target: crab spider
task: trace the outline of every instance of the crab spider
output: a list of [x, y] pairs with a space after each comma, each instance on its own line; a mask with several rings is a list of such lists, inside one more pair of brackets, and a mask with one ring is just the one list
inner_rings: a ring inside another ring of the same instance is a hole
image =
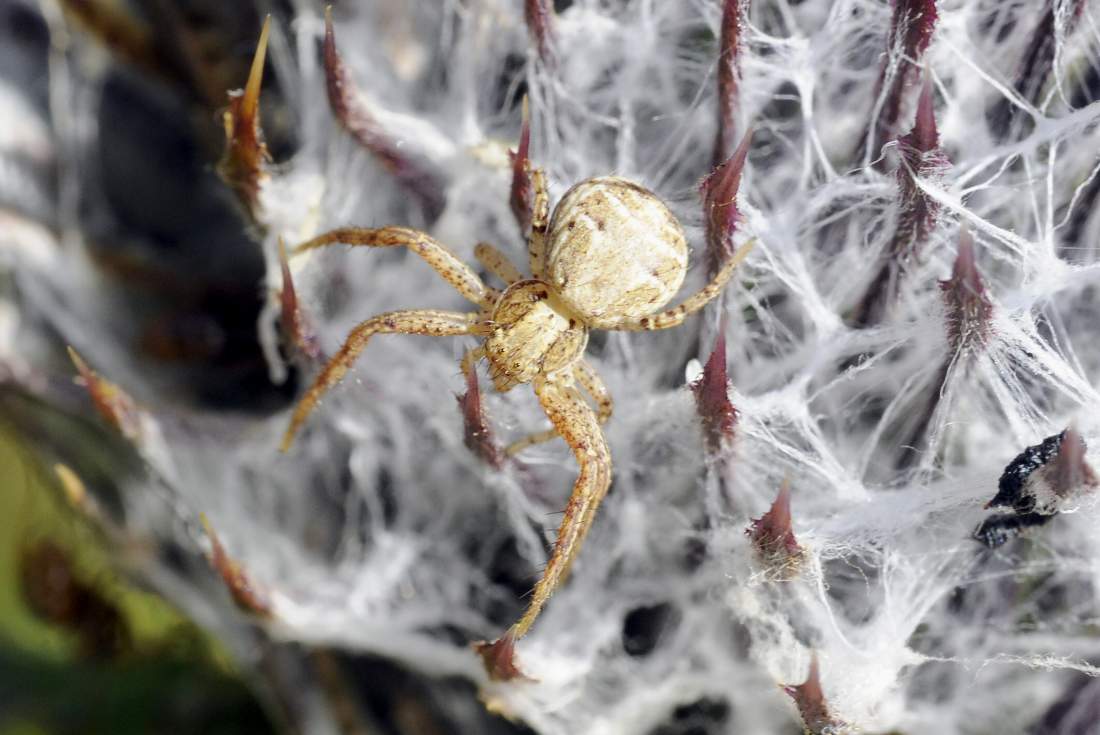
[[[509, 455], [559, 435], [568, 443], [580, 468], [549, 560], [522, 617], [497, 642], [478, 646], [491, 676], [503, 678], [519, 675], [512, 661], [513, 643], [527, 632], [554, 591], [562, 584], [611, 482], [612, 461], [601, 426], [612, 414], [612, 400], [599, 375], [583, 358], [590, 329], [638, 331], [676, 327], [720, 293], [753, 244], [743, 245], [702, 289], [674, 308], [661, 311], [681, 287], [688, 266], [688, 247], [680, 224], [659, 197], [636, 183], [617, 177], [592, 178], [575, 185], [564, 195], [551, 216], [544, 174], [531, 171], [534, 197], [528, 248], [531, 277], [527, 279], [496, 247], [479, 244], [474, 254], [485, 269], [508, 284], [503, 293], [485, 285], [474, 271], [427, 234], [402, 227], [336, 229], [297, 246], [296, 254], [336, 243], [373, 247], [407, 246], [479, 309], [475, 311], [410, 310], [380, 314], [356, 326], [295, 408], [282, 443], [284, 452], [323, 394], [340, 381], [375, 333], [398, 333], [440, 336], [474, 335], [484, 340], [461, 359], [467, 376], [481, 358], [487, 360], [493, 385], [501, 392], [530, 383], [553, 428], [510, 445]], [[595, 411], [583, 394], [595, 401]]]

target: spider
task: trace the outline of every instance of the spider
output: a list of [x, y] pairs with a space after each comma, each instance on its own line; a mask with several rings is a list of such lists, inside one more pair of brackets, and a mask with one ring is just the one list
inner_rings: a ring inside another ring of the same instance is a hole
[[502, 292], [483, 283], [479, 276], [446, 247], [421, 231], [400, 227], [334, 229], [296, 247], [295, 254], [338, 243], [371, 247], [408, 247], [475, 306], [477, 311], [412, 310], [389, 312], [368, 319], [355, 327], [295, 408], [281, 446], [284, 452], [320, 398], [341, 380], [373, 335], [387, 333], [479, 337], [482, 343], [464, 353], [460, 366], [467, 378], [481, 359], [487, 360], [494, 388], [503, 392], [530, 383], [553, 428], [512, 443], [505, 451], [509, 456], [560, 435], [573, 451], [579, 470], [550, 558], [522, 617], [493, 644], [477, 644], [491, 678], [521, 677], [513, 662], [514, 642], [528, 632], [548, 599], [563, 582], [611, 482], [612, 460], [601, 426], [612, 416], [612, 400], [598, 373], [584, 357], [590, 329], [630, 331], [669, 329], [676, 326], [718, 296], [754, 243], [743, 245], [702, 289], [674, 308], [660, 311], [680, 289], [687, 270], [688, 248], [681, 225], [663, 202], [649, 190], [624, 178], [604, 177], [583, 180], [565, 193], [550, 216], [545, 174], [534, 168], [530, 173], [534, 195], [528, 246], [531, 277], [526, 277], [493, 245], [480, 243], [474, 255], [485, 269], [508, 285]]

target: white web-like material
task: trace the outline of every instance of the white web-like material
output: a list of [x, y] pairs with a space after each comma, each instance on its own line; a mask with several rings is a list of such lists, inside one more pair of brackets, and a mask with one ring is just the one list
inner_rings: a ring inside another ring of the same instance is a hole
[[[721, 305], [668, 334], [609, 335], [590, 350], [617, 403], [608, 431], [616, 483], [570, 577], [516, 651], [531, 683], [488, 683], [468, 641], [498, 636], [522, 608], [517, 593], [533, 585], [574, 476], [573, 458], [559, 441], [533, 449], [501, 472], [485, 467], [463, 445], [462, 418], [451, 397], [465, 389], [457, 360], [473, 340], [376, 337], [344, 383], [324, 399], [288, 456], [275, 451], [288, 415], [225, 417], [174, 406], [157, 382], [121, 357], [107, 288], [78, 252], [45, 258], [11, 248], [0, 252], [21, 298], [0, 346], [5, 359], [66, 370], [45, 338], [45, 324], [142, 403], [158, 428], [143, 453], [156, 479], [130, 488], [124, 502], [133, 532], [201, 552], [198, 513], [208, 515], [232, 556], [273, 599], [272, 637], [388, 656], [430, 676], [458, 675], [479, 683], [487, 702], [545, 734], [674, 733], [676, 710], [704, 701], [725, 703], [693, 733], [783, 733], [797, 731], [798, 711], [778, 685], [802, 682], [815, 652], [830, 711], [854, 731], [922, 733], [1038, 733], [1057, 702], [1100, 672], [1100, 506], [1088, 495], [1023, 541], [988, 551], [971, 538], [1006, 464], [1024, 448], [1074, 425], [1100, 464], [1098, 309], [1100, 218], [1081, 211], [1095, 204], [1100, 115], [1096, 94], [1100, 7], [1054, 0], [1055, 65], [1038, 101], [1023, 98], [1012, 85], [1046, 2], [941, 0], [937, 27], [921, 65], [934, 90], [940, 139], [951, 165], [919, 188], [942, 207], [938, 222], [882, 324], [858, 331], [844, 319], [865, 291], [897, 218], [896, 145], [862, 156], [891, 18], [891, 5], [877, 0], [753, 0], [745, 32], [738, 124], [756, 129], [741, 188], [739, 237], [759, 240]], [[386, 123], [448, 176], [447, 207], [430, 232], [471, 264], [477, 241], [494, 242], [525, 268], [525, 249], [507, 205], [511, 172], [505, 150], [515, 145], [524, 90], [532, 110], [532, 160], [548, 172], [552, 200], [581, 178], [615, 173], [650, 186], [671, 203], [701, 262], [703, 215], [696, 186], [708, 171], [714, 134], [719, 4], [710, 0], [576, 0], [556, 18], [557, 67], [535, 61], [519, 1], [342, 3], [336, 15], [338, 45], [350, 70]], [[293, 243], [339, 225], [419, 224], [407, 193], [332, 121], [317, 52], [323, 24], [314, 3], [301, 0], [293, 24], [275, 30], [272, 67], [297, 117], [301, 149], [278, 167], [261, 193], [269, 304], [259, 325], [276, 380], [288, 375], [277, 345], [278, 237]], [[357, 322], [388, 309], [466, 307], [426, 266], [402, 253], [333, 248], [292, 262], [297, 293], [328, 355]], [[939, 281], [949, 277], [964, 223], [976, 239], [977, 264], [994, 309], [985, 346], [953, 358]], [[724, 318], [738, 425], [729, 456], [707, 463], [693, 397], [684, 376], [697, 373]], [[769, 507], [784, 479], [791, 483], [794, 532], [807, 555], [798, 575], [779, 581], [761, 567], [743, 530]], [[495, 395], [481, 374], [485, 411], [502, 442], [546, 426], [529, 389]], [[152, 571], [187, 609], [229, 638], [239, 634], [221, 590]], [[663, 627], [642, 653], [624, 644], [624, 621], [657, 607]], [[987, 115], [1001, 99], [1020, 111], [1021, 133], [999, 140]], [[917, 460], [898, 462], [931, 399]], [[912, 127], [917, 87], [907, 90], [899, 132]], [[515, 59], [526, 60], [526, 76], [506, 76]], [[699, 263], [688, 276], [688, 288], [703, 281]]]

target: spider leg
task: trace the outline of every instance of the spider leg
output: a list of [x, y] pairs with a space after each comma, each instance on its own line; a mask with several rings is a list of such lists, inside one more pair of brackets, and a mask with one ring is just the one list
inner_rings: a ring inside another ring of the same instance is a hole
[[544, 276], [546, 252], [546, 242], [550, 216], [548, 191], [544, 172], [540, 169], [534, 169], [531, 174], [534, 191], [534, 199], [531, 224], [531, 231], [528, 239], [529, 265], [533, 278], [543, 280]]
[[477, 274], [445, 246], [425, 233], [410, 228], [398, 227], [389, 227], [373, 229], [349, 227], [332, 230], [299, 245], [293, 251], [294, 255], [333, 244], [341, 243], [356, 246], [379, 247], [405, 246], [419, 256], [463, 296], [472, 302], [484, 307], [490, 307], [494, 302], [495, 290], [487, 288]]
[[526, 678], [515, 662], [514, 652], [515, 642], [528, 631], [551, 595], [564, 581], [593, 520], [596, 510], [609, 488], [611, 480], [611, 460], [609, 451], [594, 412], [572, 384], [572, 371], [563, 371], [555, 376], [539, 378], [534, 384], [536, 395], [555, 428], [573, 449], [580, 470], [562, 520], [550, 559], [535, 587], [530, 603], [520, 620], [493, 643], [481, 642], [473, 646], [481, 657], [490, 678], [496, 680], [509, 680]]
[[505, 455], [509, 457], [514, 456], [529, 447], [552, 440], [560, 436], [556, 430], [552, 429], [534, 433], [513, 442], [505, 448]]
[[463, 375], [469, 375], [475, 368], [476, 363], [485, 356], [485, 349], [483, 345], [468, 350], [464, 353], [460, 364]]
[[570, 375], [539, 379], [534, 385], [535, 392], [544, 410], [558, 432], [572, 448], [580, 470], [557, 533], [557, 537], [548, 563], [535, 587], [529, 606], [510, 632], [514, 639], [522, 637], [535, 621], [546, 602], [563, 581], [592, 523], [595, 512], [610, 486], [611, 478], [611, 456], [600, 426], [592, 409], [571, 383]]
[[677, 306], [657, 314], [626, 320], [594, 320], [590, 323], [591, 327], [620, 331], [641, 331], [665, 329], [680, 325], [687, 317], [698, 311], [720, 294], [732, 276], [734, 270], [748, 255], [756, 241], [750, 240], [738, 249], [706, 286]]
[[499, 249], [489, 243], [481, 242], [476, 245], [474, 252], [475, 258], [491, 273], [508, 285], [524, 279], [520, 272]]
[[325, 366], [305, 395], [295, 407], [290, 423], [281, 443], [281, 451], [287, 451], [292, 443], [295, 435], [320, 399], [327, 391], [342, 379], [373, 335], [381, 333], [398, 333], [437, 336], [448, 336], [469, 334], [476, 326], [480, 314], [435, 310], [412, 310], [385, 313], [362, 322], [353, 329], [339, 351]]
[[612, 416], [613, 408], [613, 401], [606, 385], [594, 367], [582, 358], [575, 364], [574, 375], [588, 394], [592, 397], [597, 406], [597, 416], [600, 426], [604, 425]]
[[[610, 394], [598, 373], [588, 362], [582, 359], [577, 362], [573, 369], [573, 376], [597, 404], [597, 415], [598, 423], [602, 426], [608, 421], [612, 414], [613, 404]], [[514, 456], [526, 448], [557, 438], [559, 434], [557, 430], [552, 429], [535, 433], [512, 443], [505, 449], [506, 456]]]

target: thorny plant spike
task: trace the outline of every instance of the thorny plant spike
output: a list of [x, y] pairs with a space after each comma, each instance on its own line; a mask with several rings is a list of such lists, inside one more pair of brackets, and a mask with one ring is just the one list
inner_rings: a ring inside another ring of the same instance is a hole
[[202, 524], [211, 545], [209, 560], [211, 565], [225, 583], [237, 607], [243, 611], [261, 617], [269, 617], [272, 613], [271, 603], [266, 594], [256, 585], [242, 568], [239, 563], [229, 556], [205, 514], [201, 518]]
[[292, 278], [284, 241], [280, 238], [278, 244], [278, 250], [282, 280], [282, 287], [280, 291], [280, 323], [289, 349], [312, 361], [320, 358], [320, 348], [315, 334], [302, 311]]
[[128, 440], [135, 444], [140, 444], [143, 434], [141, 413], [131, 397], [116, 385], [102, 378], [87, 365], [74, 348], [68, 347], [68, 353], [79, 374], [79, 379], [87, 389], [97, 411]]
[[753, 133], [751, 128], [746, 133], [734, 153], [704, 179], [700, 187], [704, 201], [706, 248], [705, 255], [709, 275], [716, 273], [734, 253], [734, 237], [740, 217], [737, 201], [739, 188]]
[[555, 53], [555, 39], [554, 26], [556, 18], [552, 0], [524, 0], [524, 13], [528, 31], [540, 58], [543, 63], [549, 66], [556, 62]]
[[477, 375], [473, 368], [465, 371], [467, 388], [466, 392], [457, 398], [464, 422], [464, 443], [471, 453], [493, 468], [501, 469], [503, 465], [504, 455], [495, 441], [485, 415], [481, 400]]
[[[678, 292], [686, 274], [688, 250], [682, 227], [656, 195], [628, 180], [612, 177], [585, 180], [567, 191], [549, 218], [544, 176], [532, 171], [533, 213], [528, 247], [533, 278], [526, 278], [493, 247], [482, 243], [476, 253], [490, 271], [508, 283], [503, 293], [489, 287], [447, 248], [424, 233], [398, 226], [377, 229], [345, 228], [323, 234], [297, 247], [296, 254], [337, 243], [371, 247], [407, 246], [479, 310], [469, 313], [432, 310], [394, 312], [374, 317], [358, 325], [296, 406], [281, 446], [284, 452], [322, 395], [339, 382], [375, 333], [398, 333], [443, 336], [473, 335], [485, 341], [462, 360], [468, 382], [476, 361], [487, 358], [494, 387], [501, 392], [529, 382], [553, 428], [512, 444], [509, 454], [559, 435], [572, 449], [579, 471], [549, 560], [522, 617], [497, 642], [477, 644], [491, 679], [515, 679], [519, 671], [513, 660], [514, 645], [532, 626], [544, 605], [566, 577], [611, 482], [611, 456], [600, 425], [611, 416], [611, 399], [597, 373], [582, 359], [591, 328], [633, 331], [676, 327], [720, 293], [753, 243], [741, 246], [704, 288], [674, 308], [661, 310]], [[473, 437], [480, 453], [484, 434]], [[477, 385], [468, 383], [467, 402]], [[595, 411], [585, 394], [599, 406]], [[472, 416], [476, 435], [478, 417]]]
[[947, 332], [951, 351], [957, 354], [968, 353], [983, 348], [989, 339], [992, 320], [993, 305], [988, 296], [977, 264], [973, 237], [964, 226], [960, 232], [958, 250], [951, 278], [939, 283], [945, 307]]
[[939, 136], [935, 118], [931, 80], [926, 79], [919, 101], [914, 125], [910, 132], [898, 140], [898, 149], [901, 160], [896, 173], [898, 188], [898, 214], [893, 234], [879, 259], [878, 269], [851, 318], [854, 327], [872, 327], [881, 322], [890, 306], [896, 301], [900, 282], [915, 261], [919, 259], [938, 221], [941, 206], [918, 186], [918, 180], [939, 177], [950, 163], [939, 145]]
[[806, 680], [800, 684], [783, 686], [784, 691], [795, 701], [803, 721], [805, 732], [811, 735], [837, 735], [848, 731], [848, 725], [831, 714], [821, 686], [818, 661], [816, 653], [812, 655]]
[[907, 435], [897, 443], [908, 450], [898, 458], [898, 469], [905, 469], [920, 458], [928, 429], [945, 393], [952, 365], [966, 367], [974, 356], [984, 348], [990, 337], [993, 308], [977, 266], [973, 238], [964, 225], [960, 230], [958, 247], [951, 278], [939, 282], [944, 311], [948, 350], [937, 372], [922, 407], [917, 409], [917, 417]]
[[919, 71], [919, 65], [934, 33], [938, 16], [935, 0], [895, 0], [885, 58], [876, 87], [876, 107], [878, 114], [870, 121], [865, 141], [867, 148], [864, 155], [873, 158], [878, 156], [882, 146], [894, 139], [904, 111], [908, 88], [912, 86], [914, 77]]
[[513, 168], [510, 196], [510, 205], [514, 216], [520, 229], [521, 237], [527, 238], [531, 228], [535, 205], [534, 196], [535, 187], [529, 158], [530, 136], [530, 116], [528, 99], [525, 95], [522, 104], [521, 130], [518, 147], [514, 153], [510, 152]]
[[717, 168], [732, 155], [737, 125], [737, 115], [740, 103], [740, 67], [743, 42], [742, 36], [745, 16], [748, 10], [749, 0], [724, 0], [720, 30], [718, 72], [718, 102], [717, 131], [711, 165]]
[[761, 561], [770, 568], [778, 570], [783, 577], [790, 576], [796, 570], [804, 555], [804, 551], [793, 533], [790, 502], [790, 483], [785, 479], [775, 500], [767, 513], [751, 522], [745, 533], [751, 538], [754, 549]]
[[725, 329], [720, 329], [712, 352], [705, 365], [700, 377], [690, 385], [695, 398], [697, 411], [702, 421], [705, 444], [709, 455], [716, 456], [727, 450], [732, 443], [738, 417], [738, 413], [729, 398], [730, 383], [727, 374]]
[[229, 107], [223, 114], [226, 143], [224, 154], [218, 165], [218, 172], [226, 183], [232, 188], [253, 219], [257, 218], [259, 203], [259, 191], [268, 175], [265, 169], [271, 160], [260, 125], [259, 104], [271, 20], [269, 16], [265, 19], [246, 86], [243, 91], [229, 92]]
[[436, 220], [445, 206], [444, 184], [441, 173], [433, 169], [426, 159], [415, 154], [377, 120], [367, 107], [337, 49], [330, 5], [325, 8], [325, 31], [323, 54], [327, 93], [332, 111], [337, 120], [361, 146], [375, 156], [394, 177], [419, 200], [429, 222]]
[[1009, 508], [1010, 512], [993, 515], [982, 522], [972, 536], [989, 548], [996, 548], [1026, 529], [1044, 525], [1065, 509], [1065, 504], [1074, 500], [1082, 494], [1094, 492], [1099, 485], [1097, 475], [1085, 458], [1086, 444], [1080, 434], [1071, 427], [1025, 449], [1007, 465], [999, 481], [997, 494], [986, 504], [985, 508]]

